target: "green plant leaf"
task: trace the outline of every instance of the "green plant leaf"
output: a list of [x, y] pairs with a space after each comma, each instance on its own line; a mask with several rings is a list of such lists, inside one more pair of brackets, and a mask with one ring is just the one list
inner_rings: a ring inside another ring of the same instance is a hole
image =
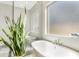
[[10, 28], [11, 22], [9, 17], [7, 16], [5, 16], [5, 22], [8, 28]]
[[3, 43], [7, 46], [12, 50], [13, 50], [11, 46], [11, 44], [10, 44], [2, 38]]
[[3, 28], [2, 30], [9, 39], [13, 39], [12, 38]]
[[11, 22], [10, 23], [10, 18], [7, 16], [5, 16], [5, 20], [6, 24], [10, 24]]
[[2, 41], [1, 39], [0, 42]]

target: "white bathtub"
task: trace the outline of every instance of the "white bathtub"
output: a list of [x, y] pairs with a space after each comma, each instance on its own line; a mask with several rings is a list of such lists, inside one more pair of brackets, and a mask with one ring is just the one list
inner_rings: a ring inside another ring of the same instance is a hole
[[41, 40], [37, 41], [32, 42], [32, 46], [34, 50], [33, 52], [34, 56], [40, 57], [44, 56], [42, 57], [75, 57], [79, 56], [79, 54], [75, 51], [65, 47], [54, 44], [51, 43], [47, 41]]

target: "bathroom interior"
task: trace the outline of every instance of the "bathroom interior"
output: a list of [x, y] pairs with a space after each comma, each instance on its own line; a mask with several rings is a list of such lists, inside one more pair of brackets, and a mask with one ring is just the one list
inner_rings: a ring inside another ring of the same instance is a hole
[[[0, 1], [0, 57], [32, 57], [78, 57], [79, 55], [79, 25], [79, 1]], [[13, 34], [14, 32], [14, 36]], [[23, 26], [20, 26], [21, 25]]]

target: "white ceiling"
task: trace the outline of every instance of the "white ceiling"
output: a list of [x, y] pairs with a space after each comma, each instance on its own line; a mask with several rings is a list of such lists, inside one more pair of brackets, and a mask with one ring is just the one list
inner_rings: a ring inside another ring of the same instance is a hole
[[[24, 8], [26, 5], [26, 7], [28, 10], [32, 8], [36, 3], [38, 1], [15, 1], [14, 4], [15, 7]], [[0, 1], [1, 4], [5, 4], [13, 6], [12, 5], [12, 1]]]

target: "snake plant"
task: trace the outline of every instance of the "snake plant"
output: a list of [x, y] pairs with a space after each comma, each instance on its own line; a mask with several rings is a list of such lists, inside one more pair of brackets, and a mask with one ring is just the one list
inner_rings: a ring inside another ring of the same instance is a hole
[[[9, 32], [6, 31], [5, 29], [2, 29], [2, 31], [4, 32], [5, 35], [7, 36], [9, 41], [5, 40], [1, 35], [1, 39], [3, 43], [4, 43], [10, 50], [11, 53], [12, 53], [14, 56], [22, 56], [23, 54], [25, 54], [25, 46], [24, 45], [25, 45], [25, 29], [24, 29], [24, 23], [23, 23], [24, 17], [22, 18], [22, 15], [20, 14], [19, 18], [18, 19], [17, 22], [14, 21], [14, 19], [11, 20], [8, 16], [5, 17], [5, 22], [9, 30]], [[26, 14], [26, 10], [25, 10], [25, 14]], [[10, 32], [10, 33], [9, 33]]]

